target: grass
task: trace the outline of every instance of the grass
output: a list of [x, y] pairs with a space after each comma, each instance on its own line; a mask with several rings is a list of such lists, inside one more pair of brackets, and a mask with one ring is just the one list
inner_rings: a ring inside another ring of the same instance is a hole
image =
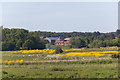
[[[9, 65], [5, 64], [2, 65], [2, 77], [5, 78], [118, 78], [118, 59], [110, 59], [106, 60], [101, 60], [85, 61], [67, 62], [51, 62], [33, 63], [29, 63], [17, 64], [13, 64]], [[56, 60], [57, 58], [44, 58], [49, 54], [23, 54], [17, 53], [19, 54], [14, 54], [14, 51], [9, 51], [7, 52], [2, 52], [2, 60], [19, 60], [23, 59], [25, 61], [32, 61], [49, 60]], [[106, 49], [94, 48], [88, 48], [86, 49], [76, 51], [78, 52], [82, 52], [99, 51], [103, 51], [118, 50], [116, 49], [110, 49], [104, 48]], [[63, 60], [72, 59], [82, 59], [83, 57], [76, 56], [74, 57], [70, 57], [64, 58], [66, 57], [60, 58], [57, 59]], [[93, 57], [84, 57], [85, 58], [86, 59], [91, 58]], [[107, 54], [103, 57], [106, 58], [108, 54]], [[63, 54], [65, 54], [64, 52]]]
[[61, 62], [57, 63], [43, 63], [37, 64], [17, 65], [4, 65], [3, 68], [3, 78], [6, 77], [17, 78], [21, 77], [28, 78], [117, 78], [118, 74], [117, 67], [118, 69], [118, 67], [117, 63], [113, 62], [114, 63], [108, 63], [104, 64], [104, 63], [99, 64], [97, 63], [81, 64], [78, 62]]
[[[15, 59], [19, 60], [23, 59], [25, 61], [34, 61], [47, 60], [57, 60], [55, 59], [62, 60], [75, 59], [82, 59], [84, 58], [80, 56], [70, 57], [64, 57], [56, 58], [52, 58], [46, 57], [48, 54], [21, 54], [22, 53], [15, 54], [14, 52], [8, 51], [10, 52], [3, 52], [2, 54], [2, 58], [3, 62], [5, 60], [17, 60]], [[86, 57], [88, 56], [84, 57], [85, 58], [92, 58], [90, 57]], [[49, 54], [50, 55], [55, 55], [53, 54]]]

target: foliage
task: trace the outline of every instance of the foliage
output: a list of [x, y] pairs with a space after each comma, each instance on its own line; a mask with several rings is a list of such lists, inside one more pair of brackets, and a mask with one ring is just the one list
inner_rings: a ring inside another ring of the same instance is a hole
[[119, 54], [115, 54], [117, 53], [113, 54], [110, 56], [113, 58], [119, 58]]
[[[45, 45], [48, 44], [48, 41], [40, 38], [41, 37], [57, 37], [61, 36], [62, 38], [66, 38], [70, 37], [71, 38], [70, 41], [71, 45], [69, 45], [69, 48], [77, 48], [86, 47], [95, 48], [111, 46], [119, 46], [119, 38], [115, 39], [115, 37], [118, 37], [117, 33], [113, 32], [107, 33], [101, 33], [97, 31], [98, 32], [84, 32], [86, 33], [80, 32], [69, 32], [71, 33], [63, 32], [65, 33], [47, 32], [39, 31], [29, 32], [28, 30], [22, 29], [13, 29], [15, 28], [11, 29], [5, 28], [2, 30], [2, 45], [3, 43], [2, 47], [4, 51], [16, 50], [27, 49], [41, 49], [50, 48], [50, 45]], [[10, 47], [11, 46], [13, 47]]]
[[2, 50], [5, 51], [10, 50], [11, 51], [15, 49], [15, 45], [14, 42], [2, 42]]
[[93, 37], [74, 37], [70, 39], [71, 46], [74, 48], [88, 47], [93, 48], [105, 47], [110, 46], [110, 47], [113, 46], [118, 46], [118, 38], [116, 39], [105, 39], [107, 38], [103, 39], [99, 39], [98, 37], [98, 39], [94, 37], [94, 39], [91, 38]]
[[45, 43], [46, 45], [47, 41], [43, 39], [40, 39], [39, 36], [32, 34], [27, 30], [23, 29], [10, 29], [6, 28], [2, 30], [2, 50], [5, 51], [15, 50], [26, 49], [44, 49], [45, 47]]
[[32, 40], [26, 40], [23, 45], [23, 47], [26, 47], [27, 49], [31, 49], [33, 46], [34, 45]]
[[70, 33], [66, 32], [62, 32], [56, 33], [58, 32], [53, 32], [39, 31], [34, 31], [36, 32], [31, 32], [31, 33], [44, 37], [59, 37], [60, 36], [64, 38], [69, 37], [85, 37], [89, 38], [87, 37], [91, 38], [96, 39], [94, 38], [102, 40], [107, 39], [114, 39], [116, 35], [117, 36], [118, 35], [114, 32], [106, 33], [101, 33], [97, 31], [98, 32], [68, 32]]
[[74, 37], [70, 39], [70, 42], [73, 48], [78, 48], [85, 47], [85, 43], [86, 44], [84, 40], [79, 37]]
[[62, 47], [57, 46], [55, 50], [55, 52], [56, 54], [61, 53], [64, 51], [60, 48]]
[[119, 33], [118, 40], [118, 47], [120, 47], [120, 35]]

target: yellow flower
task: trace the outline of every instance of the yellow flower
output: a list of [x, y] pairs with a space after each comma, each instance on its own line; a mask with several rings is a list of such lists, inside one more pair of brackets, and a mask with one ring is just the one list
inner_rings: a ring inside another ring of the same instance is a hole
[[20, 60], [16, 60], [16, 63], [20, 62], [18, 61]]
[[23, 63], [23, 60], [18, 61], [21, 63]]
[[11, 64], [12, 62], [13, 61], [8, 61], [8, 64]]
[[4, 63], [8, 63], [8, 60], [5, 60]]

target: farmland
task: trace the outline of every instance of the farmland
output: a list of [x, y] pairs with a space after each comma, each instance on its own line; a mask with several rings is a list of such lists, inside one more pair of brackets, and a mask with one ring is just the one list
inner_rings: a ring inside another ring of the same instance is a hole
[[82, 78], [82, 80], [87, 80], [91, 79], [98, 80], [102, 78], [109, 80], [118, 79], [120, 78], [119, 73], [119, 60], [120, 54], [119, 56], [120, 44], [120, 28], [117, 28], [117, 26], [120, 26], [116, 24], [117, 15], [115, 18], [115, 13], [117, 9], [118, 3], [108, 3], [100, 3], [100, 4], [92, 2], [87, 2], [78, 3], [78, 1], [72, 3], [68, 1], [64, 3], [65, 2], [56, 3], [60, 1], [53, 3], [47, 1], [47, 3], [40, 3], [32, 1], [33, 2], [21, 3], [16, 2], [11, 3], [1, 2], [1, 8], [6, 9], [2, 11], [4, 12], [3, 19], [3, 24], [0, 25], [0, 71], [1, 69], [0, 75], [0, 79], [2, 76], [2, 80], [43, 80], [58, 80], [56, 79], [65, 80], [63, 79], [70, 80], [74, 79], [78, 80]]
[[2, 77], [5, 78], [118, 78], [118, 60], [119, 59], [110, 57], [114, 54], [118, 54], [118, 48], [116, 47], [103, 47], [99, 48], [88, 48], [70, 49], [64, 49], [62, 54], [55, 54], [54, 51], [56, 51], [51, 49], [49, 50], [46, 49], [42, 50], [29, 50], [11, 51], [3, 51], [2, 54]]

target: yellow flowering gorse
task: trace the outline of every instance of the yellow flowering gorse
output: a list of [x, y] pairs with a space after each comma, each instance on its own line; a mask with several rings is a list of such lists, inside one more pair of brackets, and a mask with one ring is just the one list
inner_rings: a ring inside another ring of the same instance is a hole
[[3, 63], [10, 64], [17, 63], [21, 63], [22, 65], [23, 61], [24, 60], [6, 60], [4, 61], [3, 62]]

